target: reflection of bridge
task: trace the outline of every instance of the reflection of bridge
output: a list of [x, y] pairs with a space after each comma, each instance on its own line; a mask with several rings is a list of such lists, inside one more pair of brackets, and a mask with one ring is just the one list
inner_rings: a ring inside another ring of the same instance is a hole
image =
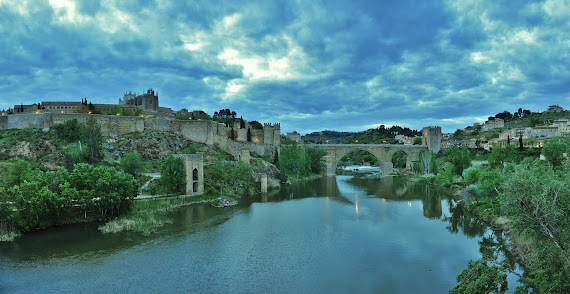
[[326, 168], [326, 175], [331, 176], [335, 174], [336, 167], [341, 158], [348, 153], [358, 150], [363, 150], [368, 152], [376, 158], [381, 168], [383, 174], [391, 174], [393, 170], [392, 157], [397, 152], [404, 152], [407, 156], [406, 168], [412, 168], [412, 161], [417, 161], [421, 152], [429, 150], [426, 145], [401, 145], [379, 144], [325, 144], [323, 145], [308, 145], [311, 146], [318, 147], [326, 150], [328, 154], [324, 157]]
[[363, 150], [372, 154], [377, 160], [381, 168], [383, 174], [391, 174], [393, 171], [392, 157], [397, 152], [404, 152], [407, 156], [406, 168], [412, 168], [412, 162], [419, 160], [419, 153], [430, 150], [436, 153], [439, 152], [441, 144], [441, 127], [424, 127], [422, 130], [422, 145], [402, 145], [380, 144], [338, 144], [308, 145], [314, 147], [318, 147], [326, 150], [327, 154], [324, 158], [326, 166], [326, 175], [329, 176], [335, 175], [336, 166], [343, 156], [350, 152], [358, 150]]

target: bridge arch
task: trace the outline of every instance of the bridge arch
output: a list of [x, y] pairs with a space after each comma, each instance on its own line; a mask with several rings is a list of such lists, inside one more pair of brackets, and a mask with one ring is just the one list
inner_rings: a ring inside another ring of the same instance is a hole
[[325, 144], [311, 146], [326, 149], [327, 154], [324, 158], [326, 168], [325, 173], [329, 176], [335, 175], [336, 168], [341, 158], [348, 153], [357, 150], [363, 150], [368, 152], [374, 156], [379, 162], [383, 174], [391, 174], [393, 171], [392, 157], [395, 152], [402, 151], [406, 153], [407, 157], [406, 167], [412, 168], [412, 161], [419, 160], [419, 153], [428, 149], [426, 145], [401, 145], [379, 144]]
[[378, 165], [382, 170], [382, 166], [384, 157], [382, 153], [380, 152], [373, 152], [364, 146], [360, 147], [348, 148], [339, 152], [336, 152], [335, 157], [335, 162], [334, 166], [335, 170], [336, 168], [340, 162], [343, 157], [357, 151], [363, 151], [371, 155], [375, 158]]

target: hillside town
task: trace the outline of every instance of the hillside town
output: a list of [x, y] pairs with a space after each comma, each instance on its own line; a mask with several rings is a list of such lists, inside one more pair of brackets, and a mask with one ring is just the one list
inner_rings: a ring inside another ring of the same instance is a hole
[[489, 150], [496, 146], [502, 146], [510, 144], [522, 144], [526, 147], [530, 147], [541, 148], [551, 137], [570, 137], [570, 112], [558, 105], [550, 105], [546, 111], [533, 113], [527, 110], [520, 109], [512, 114], [506, 111], [490, 117], [483, 124], [477, 123], [458, 130], [453, 133], [443, 134], [442, 143], [442, 148], [447, 148], [451, 146], [465, 146], [469, 148], [482, 148]]

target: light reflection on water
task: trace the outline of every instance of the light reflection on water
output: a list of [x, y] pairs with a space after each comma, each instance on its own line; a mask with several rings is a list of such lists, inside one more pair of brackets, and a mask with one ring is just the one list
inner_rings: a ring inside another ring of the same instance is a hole
[[96, 230], [97, 224], [82, 224], [30, 233], [13, 243], [0, 244], [0, 292], [122, 292], [129, 293], [150, 292], [262, 292], [307, 293], [321, 292], [334, 293], [446, 293], [455, 283], [455, 276], [465, 267], [467, 260], [480, 258], [478, 240], [490, 229], [459, 210], [444, 191], [396, 177], [371, 178], [367, 177], [338, 176], [303, 183], [265, 194], [254, 196], [234, 207], [219, 209], [206, 205], [188, 206], [173, 212], [174, 224], [165, 226], [156, 234], [146, 237], [133, 233], [103, 235]]

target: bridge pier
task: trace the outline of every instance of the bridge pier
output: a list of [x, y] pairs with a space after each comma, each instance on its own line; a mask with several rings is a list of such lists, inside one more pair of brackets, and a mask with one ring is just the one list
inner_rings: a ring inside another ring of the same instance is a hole
[[393, 163], [391, 161], [381, 162], [381, 168], [382, 174], [386, 175], [393, 174]]

